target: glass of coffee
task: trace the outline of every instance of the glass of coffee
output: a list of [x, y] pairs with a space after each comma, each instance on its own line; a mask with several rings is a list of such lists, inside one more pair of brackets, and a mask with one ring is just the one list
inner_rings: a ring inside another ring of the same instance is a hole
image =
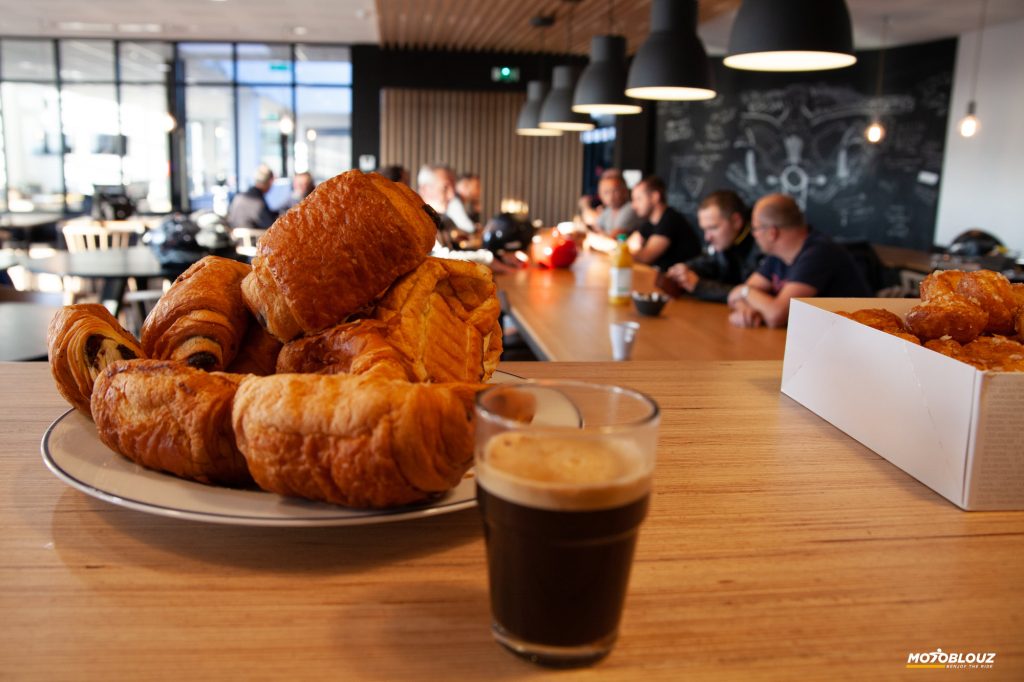
[[479, 394], [476, 405], [476, 469], [477, 499], [485, 532], [494, 638], [509, 650], [538, 664], [559, 667], [588, 665], [608, 655], [616, 639], [639, 527], [646, 514], [655, 459], [659, 409], [655, 402], [643, 394], [623, 388], [575, 382], [532, 382], [494, 386]]

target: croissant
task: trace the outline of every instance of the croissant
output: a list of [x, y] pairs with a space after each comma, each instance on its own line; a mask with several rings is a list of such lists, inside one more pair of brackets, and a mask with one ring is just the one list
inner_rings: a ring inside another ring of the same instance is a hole
[[472, 463], [473, 454], [472, 401], [477, 387], [466, 384], [430, 385], [351, 375], [280, 374], [244, 381], [236, 396], [231, 416], [237, 440], [257, 484], [266, 491], [358, 507], [384, 508], [416, 502], [456, 486]]
[[447, 382], [486, 382], [495, 371], [502, 349], [502, 337], [500, 323], [500, 307], [490, 270], [484, 266], [463, 261], [434, 258], [428, 258], [423, 264], [396, 282], [378, 303], [372, 317], [387, 324], [386, 338], [406, 359], [416, 381]]
[[241, 297], [240, 283], [251, 269], [243, 263], [216, 256], [207, 256], [190, 266], [160, 299], [143, 325], [141, 335], [142, 347], [148, 357], [183, 361], [196, 368], [211, 371], [222, 371], [236, 355], [250, 319]]
[[956, 293], [959, 284], [965, 273], [959, 270], [935, 270], [924, 278], [919, 285], [920, 297], [922, 301], [926, 301], [947, 295]]
[[142, 357], [143, 353], [137, 340], [121, 326], [105, 307], [99, 304], [80, 304], [63, 307], [52, 319], [47, 332], [49, 363], [58, 390], [62, 396], [84, 415], [91, 416], [90, 401], [96, 377], [111, 363], [118, 360]]
[[907, 314], [906, 321], [910, 331], [924, 342], [949, 336], [960, 344], [966, 344], [978, 337], [988, 324], [988, 312], [964, 298], [954, 294], [940, 294], [912, 308]]
[[254, 321], [249, 324], [247, 331], [237, 355], [227, 369], [228, 372], [240, 374], [252, 374], [263, 376], [275, 373], [277, 360], [283, 345], [261, 326]]
[[140, 465], [204, 483], [244, 485], [252, 482], [244, 459], [236, 446], [231, 424], [231, 408], [237, 387], [246, 378], [240, 375], [207, 372], [191, 368], [182, 363], [162, 360], [138, 360], [111, 364], [99, 377], [90, 404], [100, 438], [107, 446]]
[[264, 327], [284, 343], [303, 333], [312, 334], [340, 323], [378, 297], [395, 279], [419, 265], [434, 246], [437, 217], [410, 188], [377, 175], [352, 170], [321, 183], [311, 195], [280, 218], [259, 239], [252, 272], [242, 284], [245, 302]]
[[278, 357], [276, 373], [326, 373], [371, 374], [383, 378], [413, 380], [412, 371], [405, 359], [385, 338], [387, 327], [380, 321], [364, 319], [355, 322], [339, 325], [312, 336], [299, 338], [286, 344]]

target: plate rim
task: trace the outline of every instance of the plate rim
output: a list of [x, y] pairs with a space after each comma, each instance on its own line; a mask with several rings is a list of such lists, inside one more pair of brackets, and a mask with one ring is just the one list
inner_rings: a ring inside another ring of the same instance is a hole
[[[336, 505], [339, 515], [328, 514], [323, 516], [289, 517], [269, 517], [213, 512], [202, 512], [170, 507], [127, 497], [104, 490], [81, 480], [64, 469], [55, 459], [50, 449], [50, 442], [55, 429], [77, 410], [73, 407], [67, 409], [49, 424], [41, 439], [40, 452], [45, 465], [56, 478], [67, 485], [93, 498], [121, 507], [166, 518], [227, 525], [266, 527], [314, 527], [370, 525], [431, 517], [461, 511], [476, 506], [475, 494], [468, 499], [434, 505], [427, 505], [411, 508], [407, 506], [393, 509], [363, 510]], [[179, 478], [165, 472], [157, 472], [174, 479], [175, 483], [188, 482], [199, 486], [204, 484]], [[504, 370], [496, 371], [519, 380], [528, 381], [524, 377]], [[260, 494], [277, 495], [267, 491], [257, 490]], [[291, 499], [284, 496], [276, 495], [284, 499]], [[326, 505], [331, 503], [315, 501]], [[119, 457], [123, 456], [112, 451]]]
[[[76, 477], [62, 467], [54, 458], [50, 450], [50, 441], [53, 432], [61, 423], [75, 412], [75, 408], [69, 408], [51, 423], [43, 435], [40, 450], [45, 465], [60, 481], [85, 494], [113, 505], [168, 518], [219, 524], [267, 527], [301, 527], [367, 525], [427, 517], [468, 509], [476, 505], [475, 496], [470, 499], [416, 508], [401, 507], [389, 510], [361, 510], [335, 505], [340, 515], [328, 514], [324, 516], [289, 517], [270, 517], [185, 510], [123, 496], [99, 488]], [[165, 472], [156, 472], [173, 479], [172, 483], [185, 483], [204, 484], [179, 478]], [[254, 490], [260, 494], [277, 495], [267, 491]], [[331, 503], [312, 501], [327, 505]]]

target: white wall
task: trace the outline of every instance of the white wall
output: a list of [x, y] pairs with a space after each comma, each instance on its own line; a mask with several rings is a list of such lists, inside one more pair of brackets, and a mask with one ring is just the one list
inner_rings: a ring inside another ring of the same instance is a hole
[[959, 135], [958, 124], [965, 114], [970, 97], [978, 32], [966, 33], [960, 36], [952, 94], [935, 239], [936, 244], [946, 245], [967, 228], [979, 227], [999, 237], [1007, 247], [1024, 255], [1024, 20], [985, 29], [976, 91], [977, 115], [981, 128], [973, 138], [964, 138]]

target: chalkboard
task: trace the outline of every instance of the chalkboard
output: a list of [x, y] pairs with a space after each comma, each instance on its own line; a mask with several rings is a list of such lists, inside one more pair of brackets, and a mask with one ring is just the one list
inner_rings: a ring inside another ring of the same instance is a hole
[[[734, 71], [715, 63], [719, 96], [707, 102], [660, 102], [657, 109], [656, 170], [668, 186], [668, 203], [692, 217], [701, 199], [716, 189], [733, 189], [750, 204], [766, 194], [780, 192], [793, 196], [805, 211], [808, 223], [838, 238], [928, 249], [933, 243], [956, 45], [955, 39], [886, 50], [882, 86], [878, 89], [878, 51], [858, 53], [858, 64], [848, 69], [808, 74], [776, 74]], [[879, 117], [888, 132], [880, 144], [869, 144], [863, 133], [875, 115]]]

